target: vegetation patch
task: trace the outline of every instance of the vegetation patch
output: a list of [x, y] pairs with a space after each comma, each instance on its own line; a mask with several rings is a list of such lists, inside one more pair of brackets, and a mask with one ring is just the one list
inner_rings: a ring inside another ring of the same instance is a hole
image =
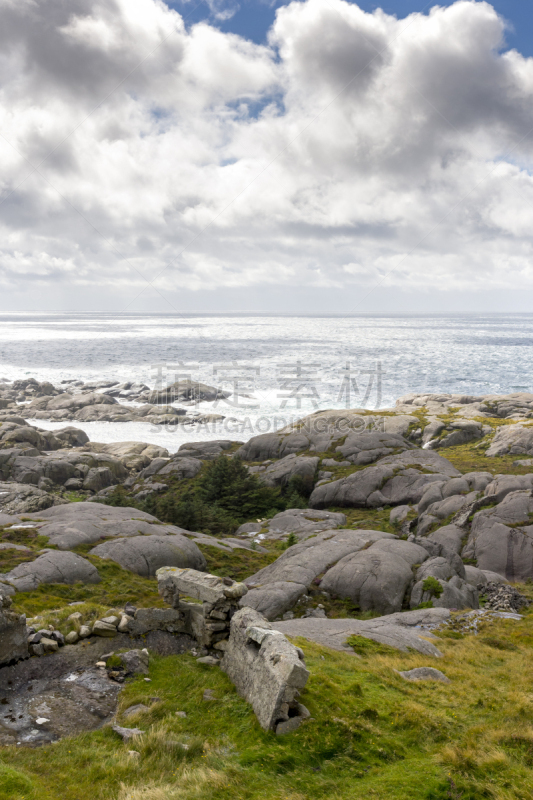
[[[77, 583], [73, 585], [59, 584], [43, 584], [33, 591], [17, 593], [13, 596], [13, 609], [30, 617], [52, 609], [56, 609], [72, 602], [88, 602], [97, 603], [103, 606], [123, 608], [127, 601], [142, 607], [166, 607], [157, 592], [157, 580], [139, 576], [124, 569], [109, 560], [104, 560], [94, 556], [85, 556], [97, 568], [102, 580], [97, 584], [89, 584]], [[70, 612], [77, 609], [71, 607]]]
[[177, 525], [189, 530], [195, 530], [218, 536], [232, 534], [242, 523], [259, 518], [269, 518], [288, 508], [307, 508], [307, 497], [312, 489], [312, 483], [307, 484], [298, 476], [293, 477], [284, 490], [265, 486], [254, 474], [250, 474], [245, 464], [238, 457], [231, 458], [222, 453], [217, 459], [204, 466], [196, 478], [183, 481], [169, 479], [170, 486], [167, 491], [157, 495], [152, 495], [142, 502], [134, 500], [123, 486], [119, 486], [103, 501], [110, 506], [133, 506], [154, 515], [161, 521]]
[[352, 647], [357, 654], [363, 656], [386, 655], [394, 655], [398, 652], [394, 648], [365, 637], [357, 635], [351, 635], [346, 641], [347, 644]]
[[217, 547], [201, 544], [197, 545], [207, 560], [207, 571], [220, 577], [230, 577], [237, 581], [241, 581], [273, 562], [283, 553], [284, 543], [280, 541], [273, 542], [262, 542], [260, 546], [268, 548], [268, 553], [263, 553], [257, 550], [237, 549], [227, 552]]
[[433, 597], [439, 598], [443, 592], [443, 588], [440, 582], [433, 576], [429, 576], [423, 580], [422, 587], [423, 591]]
[[[514, 461], [528, 457], [513, 454], [491, 457], [485, 456], [485, 451], [490, 445], [491, 439], [480, 440], [463, 445], [439, 449], [437, 453], [447, 459], [460, 471], [464, 474], [475, 471], [482, 471], [501, 474], [525, 475], [531, 472], [531, 467], [517, 467], [512, 465]], [[510, 422], [501, 420], [498, 425], [508, 424]], [[484, 419], [484, 423], [490, 422]]]

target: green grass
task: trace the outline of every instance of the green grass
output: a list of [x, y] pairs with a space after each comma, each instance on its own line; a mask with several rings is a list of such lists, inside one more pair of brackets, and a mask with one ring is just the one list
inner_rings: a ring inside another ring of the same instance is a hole
[[[226, 675], [218, 669], [201, 666], [190, 656], [151, 657], [149, 684], [141, 676], [126, 684], [120, 696], [120, 712], [139, 702], [150, 709], [125, 722], [120, 713], [117, 721], [146, 731], [145, 736], [124, 745], [108, 727], [35, 750], [8, 746], [0, 752], [0, 787], [12, 784], [0, 797], [35, 800], [90, 800], [317, 800], [374, 798], [378, 800], [481, 800], [531, 800], [533, 796], [533, 700], [530, 689], [530, 641], [533, 636], [533, 616], [529, 614], [521, 622], [499, 621], [484, 627], [481, 636], [439, 640], [444, 657], [436, 662], [416, 653], [374, 652], [369, 646], [361, 659], [300, 640], [311, 676], [301, 698], [313, 717], [294, 733], [281, 738], [261, 730], [248, 704], [239, 697]], [[449, 685], [433, 682], [408, 683], [395, 672], [429, 664], [437, 666], [452, 680]], [[515, 645], [514, 649], [498, 648], [484, 638]], [[202, 692], [211, 688], [216, 699], [205, 703]], [[188, 713], [185, 719], [175, 716], [177, 710]]]
[[22, 563], [31, 562], [36, 558], [38, 553], [42, 548], [47, 546], [48, 539], [44, 536], [39, 535], [37, 529], [0, 527], [0, 542], [21, 545], [28, 549], [24, 551], [13, 549], [0, 550], [0, 574], [4, 574], [10, 571]]
[[366, 638], [358, 635], [351, 635], [346, 641], [347, 644], [352, 647], [355, 653], [361, 656], [388, 655], [394, 655], [395, 651], [394, 648]]
[[491, 472], [493, 474], [511, 474], [522, 475], [531, 473], [531, 467], [514, 467], [512, 462], [522, 459], [527, 459], [528, 455], [506, 455], [488, 458], [485, 454], [486, 445], [490, 443], [488, 439], [481, 441], [482, 448], [479, 441], [453, 447], [439, 449], [436, 452], [446, 458], [459, 470], [464, 474], [475, 471]]
[[268, 550], [267, 554], [252, 550], [240, 549], [234, 550], [230, 553], [217, 547], [202, 544], [198, 545], [207, 561], [207, 571], [221, 577], [227, 576], [239, 581], [243, 580], [276, 560], [283, 553], [283, 541], [267, 541], [260, 544]]
[[13, 610], [26, 614], [31, 617], [44, 612], [62, 607], [68, 603], [80, 601], [94, 603], [101, 606], [123, 608], [127, 600], [141, 607], [166, 607], [157, 591], [157, 582], [155, 578], [145, 578], [134, 574], [109, 561], [93, 556], [86, 556], [97, 568], [102, 580], [97, 584], [86, 584], [78, 583], [73, 585], [57, 584], [43, 584], [31, 592], [21, 592], [13, 596]]

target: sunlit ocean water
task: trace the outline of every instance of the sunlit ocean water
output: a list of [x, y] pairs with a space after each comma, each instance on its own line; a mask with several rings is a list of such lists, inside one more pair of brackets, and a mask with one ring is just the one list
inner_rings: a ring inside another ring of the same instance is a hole
[[[216, 438], [245, 440], [259, 432], [271, 431], [318, 408], [391, 407], [398, 397], [409, 392], [449, 392], [467, 394], [502, 393], [533, 390], [533, 315], [371, 316], [207, 316], [80, 314], [0, 314], [0, 376], [9, 379], [32, 377], [57, 383], [65, 379], [135, 381], [154, 386], [159, 379], [165, 384], [182, 375], [249, 396], [197, 407], [201, 411], [213, 411], [227, 417], [222, 425], [162, 428], [143, 423], [79, 423], [94, 442], [141, 440], [163, 445], [174, 451], [184, 442]], [[62, 425], [37, 421], [40, 427], [54, 428]]]

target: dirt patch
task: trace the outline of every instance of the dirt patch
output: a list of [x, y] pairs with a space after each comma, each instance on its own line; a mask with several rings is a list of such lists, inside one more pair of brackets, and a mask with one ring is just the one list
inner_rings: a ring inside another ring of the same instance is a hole
[[0, 670], [0, 745], [18, 744], [35, 747], [72, 735], [101, 727], [114, 717], [121, 685], [110, 679], [105, 669], [94, 666], [101, 656], [106, 652], [145, 647], [161, 655], [185, 653], [194, 646], [194, 641], [187, 636], [155, 631], [140, 639], [132, 638], [125, 634], [112, 638], [93, 638], [76, 645], [66, 646], [57, 653], [38, 658], [31, 658]]

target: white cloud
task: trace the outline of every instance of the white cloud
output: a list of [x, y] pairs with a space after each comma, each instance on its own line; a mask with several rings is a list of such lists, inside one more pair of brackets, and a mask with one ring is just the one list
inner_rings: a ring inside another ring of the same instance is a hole
[[243, 287], [344, 287], [380, 285], [417, 290], [528, 287], [533, 288], [531, 225], [533, 213], [533, 60], [503, 49], [506, 24], [488, 3], [466, 0], [399, 20], [378, 10], [371, 15], [342, 0], [308, 0], [280, 8], [266, 47], [200, 23], [187, 31], [180, 16], [159, 0], [42, 0], [38, 3], [0, 0], [0, 286], [6, 299], [13, 290], [40, 293], [45, 286], [59, 287], [75, 304], [83, 303], [84, 286], [103, 287], [117, 308], [151, 281], [164, 294], [189, 289], [199, 293]]

